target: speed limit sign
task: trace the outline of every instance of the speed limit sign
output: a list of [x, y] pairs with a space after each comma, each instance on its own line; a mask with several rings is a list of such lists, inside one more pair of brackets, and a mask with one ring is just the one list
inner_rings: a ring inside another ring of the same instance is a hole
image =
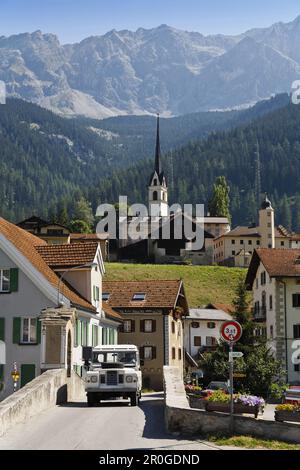
[[220, 329], [220, 333], [223, 340], [229, 343], [234, 343], [238, 341], [241, 338], [242, 334], [242, 328], [240, 324], [236, 321], [232, 320], [231, 321], [227, 321], [222, 324]]

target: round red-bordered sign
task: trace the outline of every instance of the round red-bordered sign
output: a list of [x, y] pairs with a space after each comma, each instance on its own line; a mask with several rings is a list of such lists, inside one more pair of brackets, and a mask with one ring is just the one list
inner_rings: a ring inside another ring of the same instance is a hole
[[241, 338], [242, 334], [242, 328], [240, 324], [236, 321], [232, 320], [224, 322], [221, 326], [220, 331], [220, 332], [222, 339], [227, 342], [232, 342], [232, 343], [236, 342]]

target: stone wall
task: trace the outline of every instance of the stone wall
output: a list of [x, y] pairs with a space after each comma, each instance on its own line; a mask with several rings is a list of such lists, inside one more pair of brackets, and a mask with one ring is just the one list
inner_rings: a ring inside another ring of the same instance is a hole
[[52, 406], [74, 400], [80, 400], [85, 398], [83, 382], [79, 376], [74, 373], [67, 379], [66, 369], [57, 369], [47, 371], [29, 383], [24, 387], [7, 398], [0, 403], [0, 436], [4, 434], [7, 430], [16, 424], [27, 421], [31, 417]]
[[[209, 412], [199, 409], [191, 409], [187, 400], [182, 380], [180, 380], [180, 371], [175, 367], [164, 366], [164, 373], [165, 399], [165, 419], [167, 431], [196, 436], [201, 436], [221, 434], [225, 435], [229, 434], [230, 416], [222, 413]], [[256, 419], [251, 417], [239, 416], [234, 416], [234, 433], [238, 435], [249, 435], [260, 438], [281, 440], [294, 443], [300, 443], [300, 426], [296, 424], [279, 423], [279, 422]]]

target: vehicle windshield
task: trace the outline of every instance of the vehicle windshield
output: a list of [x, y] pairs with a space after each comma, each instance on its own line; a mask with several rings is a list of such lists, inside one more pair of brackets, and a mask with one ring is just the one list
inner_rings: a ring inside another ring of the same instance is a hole
[[137, 356], [135, 351], [117, 351], [107, 352], [101, 351], [103, 352], [94, 352], [93, 355], [93, 363], [99, 364], [104, 363], [121, 363], [127, 366], [129, 366], [134, 367], [137, 363]]

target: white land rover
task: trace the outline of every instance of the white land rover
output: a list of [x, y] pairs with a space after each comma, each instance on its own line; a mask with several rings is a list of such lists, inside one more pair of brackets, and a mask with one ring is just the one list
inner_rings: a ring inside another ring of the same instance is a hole
[[142, 380], [142, 376], [140, 368], [140, 361], [138, 348], [134, 345], [104, 345], [106, 346], [88, 347], [83, 347], [83, 356], [85, 373], [84, 375], [88, 406], [92, 406], [102, 400], [108, 400], [116, 397], [120, 397], [124, 399], [130, 398], [131, 406], [137, 406], [141, 396]]

